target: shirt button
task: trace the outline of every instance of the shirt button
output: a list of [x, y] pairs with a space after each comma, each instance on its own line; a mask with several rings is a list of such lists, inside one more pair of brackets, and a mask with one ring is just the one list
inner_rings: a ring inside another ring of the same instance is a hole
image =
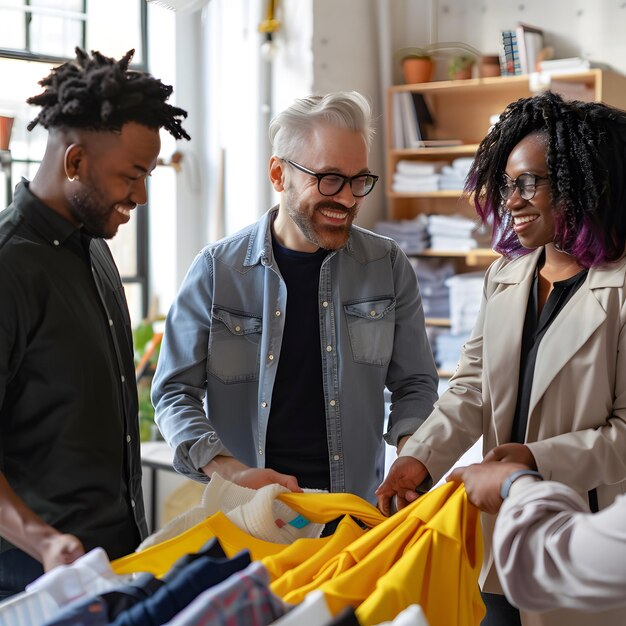
[[125, 377], [123, 374], [121, 377], [121, 382], [125, 382]]
[[338, 461], [340, 458], [340, 456], [338, 455], [334, 455], [333, 458], [334, 461]]
[[263, 401], [261, 404], [262, 407], [265, 408], [267, 407], [267, 402]]
[[126, 440], [129, 444], [131, 441], [131, 436], [129, 435], [127, 435]]
[[334, 400], [330, 400], [329, 404], [334, 407], [336, 405], [336, 401], [333, 399]]
[[272, 354], [271, 353], [268, 357], [268, 358], [271, 362], [274, 358], [274, 355]]
[[280, 310], [276, 310], [275, 312], [275, 316], [279, 317], [280, 315], [281, 317], [281, 312]]
[[332, 350], [332, 346], [328, 345], [326, 348], [327, 353], [328, 352], [331, 352]]
[[54, 247], [55, 246], [59, 246], [60, 244], [60, 242], [59, 241], [55, 239], [56, 240], [53, 240]]
[[235, 326], [235, 331], [238, 332], [242, 331], [241, 330], [241, 327], [238, 325]]
[[322, 304], [323, 307], [326, 308], [330, 305], [329, 304], [327, 301], [323, 301]]
[[136, 504], [134, 499], [131, 499], [131, 507], [135, 508]]
[[370, 312], [370, 316], [374, 317], [376, 316], [376, 312], [377, 311], [373, 310], [371, 311]]
[[113, 320], [111, 319], [108, 320], [110, 326], [113, 326]]
[[263, 455], [263, 451], [260, 447], [259, 450], [259, 455]]

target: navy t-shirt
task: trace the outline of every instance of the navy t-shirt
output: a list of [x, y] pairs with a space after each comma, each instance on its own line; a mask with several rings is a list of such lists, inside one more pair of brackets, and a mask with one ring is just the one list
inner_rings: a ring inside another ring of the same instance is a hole
[[329, 459], [323, 386], [319, 323], [319, 279], [320, 269], [328, 250], [321, 249], [313, 253], [298, 252], [282, 247], [274, 238], [273, 245], [274, 256], [287, 287], [287, 300], [284, 331], [267, 432], [266, 457], [266, 466], [280, 472], [295, 475], [301, 488], [330, 489]]

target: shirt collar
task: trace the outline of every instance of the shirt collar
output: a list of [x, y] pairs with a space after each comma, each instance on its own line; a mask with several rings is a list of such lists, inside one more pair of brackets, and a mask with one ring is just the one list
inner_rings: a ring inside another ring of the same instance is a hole
[[23, 216], [26, 222], [53, 246], [64, 245], [70, 237], [80, 230], [41, 201], [30, 190], [28, 181], [23, 178], [16, 188], [13, 203]]

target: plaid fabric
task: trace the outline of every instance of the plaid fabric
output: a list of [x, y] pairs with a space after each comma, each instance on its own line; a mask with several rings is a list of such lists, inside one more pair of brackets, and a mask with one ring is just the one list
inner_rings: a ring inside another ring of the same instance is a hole
[[165, 626], [267, 626], [283, 615], [287, 609], [286, 605], [269, 590], [269, 575], [267, 569], [258, 561], [253, 563], [243, 570], [232, 575], [225, 581], [204, 592], [192, 603]]

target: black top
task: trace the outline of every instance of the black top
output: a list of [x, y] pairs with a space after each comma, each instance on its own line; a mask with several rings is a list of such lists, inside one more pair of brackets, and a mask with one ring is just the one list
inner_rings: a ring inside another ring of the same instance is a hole
[[533, 283], [529, 296], [522, 338], [518, 394], [511, 436], [511, 442], [524, 443], [526, 438], [526, 431], [531, 392], [533, 383], [536, 359], [541, 341], [550, 326], [570, 299], [584, 282], [588, 273], [586, 269], [565, 280], [555, 282], [547, 300], [538, 317], [538, 270], [536, 269]]
[[328, 251], [321, 249], [313, 253], [296, 252], [283, 247], [274, 240], [273, 245], [274, 255], [287, 289], [286, 317], [278, 367], [274, 386], [266, 440], [266, 466], [284, 473], [295, 475], [301, 487], [330, 490], [330, 469], [323, 384], [320, 336], [319, 287], [320, 268]]
[[[91, 238], [32, 196], [25, 181], [17, 187], [14, 203], [0, 213], [0, 430], [0, 469], [12, 487], [31, 509], [58, 530], [78, 535], [87, 550], [102, 545], [112, 560], [133, 551], [147, 532], [143, 505], [136, 391], [130, 321], [121, 279], [105, 241]], [[12, 546], [0, 536], [0, 552]]]

